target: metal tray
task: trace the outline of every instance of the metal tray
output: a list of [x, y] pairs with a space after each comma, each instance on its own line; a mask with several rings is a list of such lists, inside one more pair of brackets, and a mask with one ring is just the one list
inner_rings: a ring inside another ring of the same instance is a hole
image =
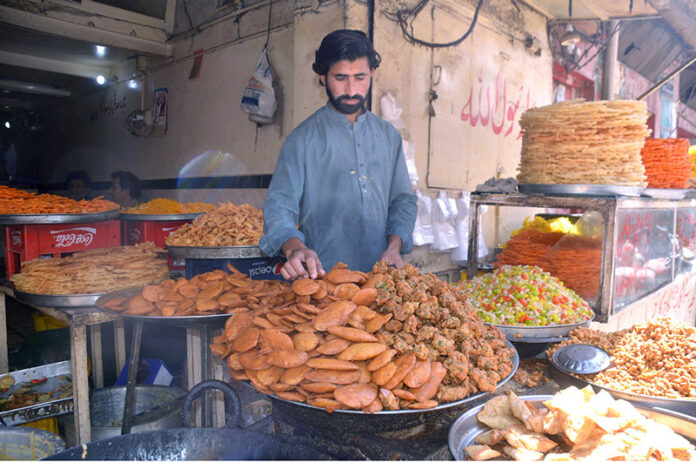
[[[478, 421], [477, 416], [483, 407], [485, 403], [468, 410], [463, 414], [451, 425], [448, 440], [449, 449], [455, 460], [468, 460], [464, 448], [474, 443], [475, 438], [490, 428]], [[656, 408], [645, 408], [637, 405], [638, 410], [647, 417], [651, 418], [657, 422], [668, 426], [677, 433], [692, 441], [696, 441], [696, 419], [691, 417], [668, 410]], [[538, 407], [543, 406], [542, 402], [551, 399], [553, 395], [530, 395], [528, 396], [520, 396], [521, 400], [531, 402]]]
[[0, 225], [31, 224], [51, 224], [99, 222], [118, 219], [120, 212], [119, 208], [103, 212], [78, 214], [28, 214], [0, 215]]
[[239, 258], [250, 258], [265, 257], [258, 246], [237, 246], [215, 247], [194, 247], [172, 246], [166, 246], [168, 252], [172, 257], [188, 259], [216, 259]]
[[507, 340], [515, 342], [527, 342], [531, 343], [550, 342], [554, 342], [559, 341], [568, 336], [571, 331], [578, 327], [588, 327], [595, 316], [588, 320], [578, 323], [547, 326], [520, 326], [492, 324], [486, 323], [497, 328], [506, 336]]
[[37, 294], [24, 292], [14, 289], [14, 298], [19, 302], [37, 306], [60, 308], [91, 307], [95, 306], [97, 299], [106, 294], [86, 294], [64, 295]]
[[645, 188], [641, 194], [643, 196], [650, 197], [655, 199], [678, 200], [685, 198], [689, 190], [685, 189], [678, 189], [656, 188]]
[[95, 306], [101, 311], [128, 319], [150, 322], [163, 323], [171, 325], [215, 324], [224, 323], [226, 319], [233, 315], [228, 313], [219, 313], [208, 315], [172, 316], [142, 316], [126, 314], [112, 310], [103, 305], [114, 298], [126, 296], [129, 297], [139, 294], [143, 287], [138, 288], [129, 288], [109, 293], [99, 297], [96, 301]]
[[[12, 372], [10, 374], [15, 380], [15, 385], [0, 395], [0, 398], [7, 398], [18, 388], [34, 379], [40, 379], [45, 377], [48, 379], [45, 383], [36, 385], [33, 389], [41, 393], [47, 393], [62, 387], [67, 387], [68, 382], [72, 386], [70, 378], [72, 373], [70, 360]], [[72, 395], [64, 398], [59, 398], [25, 407], [0, 412], [0, 422], [6, 425], [11, 426], [69, 413], [73, 411], [73, 400]]]
[[[343, 409], [338, 409], [332, 412], [339, 414], [381, 415], [392, 415], [419, 414], [438, 411], [459, 406], [491, 394], [490, 392], [481, 392], [460, 400], [441, 404], [435, 407], [428, 409], [407, 409], [380, 411], [372, 414], [357, 410]], [[507, 341], [509, 347], [513, 348], [512, 369], [510, 373], [497, 384], [496, 389], [509, 381], [515, 374], [519, 366], [519, 356], [515, 348]], [[314, 406], [300, 402], [286, 400], [273, 395], [269, 395], [270, 398], [292, 404], [302, 407], [320, 410], [325, 412], [324, 408]]]
[[605, 390], [611, 394], [615, 399], [623, 399], [647, 407], [668, 409], [694, 417], [696, 417], [696, 400], [679, 399], [662, 397], [657, 397], [616, 390], [603, 386], [567, 373], [559, 369], [555, 364], [552, 359], [548, 359], [551, 375], [557, 382], [582, 387], [590, 385], [596, 390]]
[[202, 212], [183, 214], [133, 214], [121, 212], [119, 218], [123, 221], [169, 221], [192, 220], [205, 212]]
[[590, 196], [632, 196], [636, 197], [640, 196], [644, 188], [640, 186], [607, 185], [591, 184], [519, 184], [519, 190], [521, 193], [534, 194], [548, 194], [567, 195]]

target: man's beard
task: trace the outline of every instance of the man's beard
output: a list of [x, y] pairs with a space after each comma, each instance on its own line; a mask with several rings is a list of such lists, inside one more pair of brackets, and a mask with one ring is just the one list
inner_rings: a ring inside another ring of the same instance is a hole
[[[328, 85], [325, 88], [330, 101], [335, 108], [340, 112], [346, 114], [354, 114], [364, 109], [365, 107], [365, 97], [359, 94], [353, 95], [343, 95], [337, 98], [333, 95]], [[350, 99], [358, 100], [358, 102], [353, 104], [348, 104], [343, 101], [352, 100]]]

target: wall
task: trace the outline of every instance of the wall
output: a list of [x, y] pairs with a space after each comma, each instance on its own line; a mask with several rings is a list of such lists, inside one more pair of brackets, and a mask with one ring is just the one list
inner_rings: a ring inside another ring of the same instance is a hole
[[[174, 63], [147, 63], [152, 70], [145, 83], [148, 96], [157, 87], [169, 89], [169, 128], [165, 137], [137, 138], [127, 133], [123, 125], [125, 117], [140, 106], [140, 92], [128, 89], [127, 81], [80, 99], [56, 112], [55, 119], [64, 133], [51, 158], [42, 160], [42, 179], [47, 182], [61, 181], [71, 168], [85, 168], [95, 180], [107, 180], [110, 172], [117, 169], [129, 170], [146, 179], [172, 178], [194, 172], [199, 175], [271, 174], [283, 140], [290, 130], [323, 104], [327, 98], [311, 68], [315, 51], [322, 37], [331, 30], [346, 27], [368, 30], [368, 4], [352, 0], [310, 1], [274, 1], [269, 56], [285, 90], [279, 123], [257, 129], [238, 108], [242, 89], [253, 70], [264, 42], [268, 8], [265, 2], [237, 17], [215, 20], [196, 35], [183, 32], [181, 8], [177, 9], [177, 34], [174, 38]], [[433, 197], [442, 189], [454, 197], [492, 176], [515, 176], [521, 143], [517, 121], [526, 108], [551, 102], [551, 58], [546, 41], [546, 19], [519, 3], [516, 8], [505, 0], [486, 1], [472, 35], [456, 47], [435, 50], [407, 42], [392, 14], [405, 4], [394, 0], [376, 0], [374, 12], [374, 45], [384, 58], [373, 82], [373, 111], [380, 115], [379, 99], [390, 91], [403, 106], [404, 138], [414, 143], [419, 180], [416, 188]], [[460, 36], [469, 26], [474, 12], [473, 1], [438, 0], [422, 12], [414, 23], [415, 35], [429, 41], [450, 41]], [[167, 196], [187, 200], [242, 200], [261, 205], [265, 191], [213, 190], [169, 191], [151, 191], [152, 197]], [[509, 214], [502, 218], [491, 212], [484, 220], [486, 240], [490, 247], [506, 239], [509, 231], [518, 227], [524, 214]], [[447, 253], [432, 253], [420, 247], [408, 258], [428, 272], [455, 268]], [[204, 55], [201, 76], [188, 80], [194, 50], [211, 50]], [[196, 2], [187, 2], [194, 25], [211, 13], [209, 6], [195, 9]], [[429, 116], [430, 89], [439, 94], [433, 105], [435, 116]], [[121, 80], [133, 71], [132, 67], [115, 70]]]

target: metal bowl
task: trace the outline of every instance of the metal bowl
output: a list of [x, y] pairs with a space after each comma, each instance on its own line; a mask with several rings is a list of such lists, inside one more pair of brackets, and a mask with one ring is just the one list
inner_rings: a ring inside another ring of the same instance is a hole
[[59, 436], [49, 431], [26, 427], [6, 427], [0, 429], [0, 459], [5, 460], [38, 460], [59, 453], [65, 449], [65, 443]]
[[[473, 444], [476, 437], [490, 428], [478, 421], [477, 414], [483, 409], [484, 403], [469, 410], [456, 419], [449, 429], [448, 443], [450, 451], [455, 460], [468, 460], [464, 448]], [[670, 427], [674, 431], [692, 441], [696, 440], [696, 419], [687, 415], [660, 408], [648, 408], [637, 405], [636, 408], [645, 416]], [[552, 398], [552, 395], [530, 395], [519, 397], [520, 399], [531, 403], [537, 408], [543, 406], [543, 402]]]
[[571, 344], [560, 348], [552, 355], [552, 360], [557, 367], [563, 371], [568, 373], [587, 374], [592, 374], [600, 372], [610, 366], [611, 362], [610, 355], [604, 350], [596, 346], [588, 344]]
[[506, 336], [507, 340], [515, 342], [521, 342], [530, 341], [535, 343], [541, 341], [551, 342], [556, 341], [560, 341], [563, 337], [567, 337], [571, 331], [578, 327], [588, 327], [595, 317], [594, 315], [589, 320], [571, 324], [563, 324], [544, 326], [503, 325], [497, 324], [485, 323], [497, 328]]

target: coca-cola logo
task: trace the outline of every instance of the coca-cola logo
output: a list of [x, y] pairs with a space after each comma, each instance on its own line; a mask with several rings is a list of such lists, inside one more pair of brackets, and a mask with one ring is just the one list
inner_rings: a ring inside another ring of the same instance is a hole
[[74, 245], [78, 245], [89, 246], [92, 242], [97, 232], [95, 228], [89, 227], [78, 227], [62, 230], [58, 230], [50, 231], [50, 234], [54, 235], [56, 242], [56, 247], [70, 247]]
[[11, 234], [11, 244], [14, 246], [20, 246], [22, 241], [22, 235], [21, 231], [12, 231]]
[[181, 226], [179, 225], [171, 227], [164, 227], [162, 228], [162, 232], [166, 232], [168, 237], [173, 231], [174, 231], [178, 229]]
[[140, 230], [138, 229], [131, 229], [128, 234], [129, 236], [129, 243], [133, 244], [135, 243], [139, 243], [140, 241]]

